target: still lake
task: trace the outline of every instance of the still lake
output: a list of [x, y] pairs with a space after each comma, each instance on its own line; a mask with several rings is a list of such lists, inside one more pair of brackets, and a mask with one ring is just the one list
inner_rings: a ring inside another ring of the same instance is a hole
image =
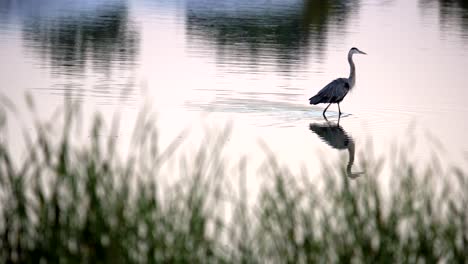
[[[130, 135], [139, 111], [146, 104], [157, 112], [163, 141], [170, 142], [183, 128], [190, 128], [189, 142], [196, 142], [206, 128], [216, 130], [232, 123], [232, 131], [227, 148], [232, 155], [243, 154], [254, 164], [264, 159], [259, 141], [266, 143], [282, 163], [293, 168], [304, 166], [314, 170], [324, 160], [332, 163], [340, 159], [348, 160], [349, 142], [353, 142], [358, 166], [360, 154], [371, 148], [376, 155], [386, 155], [397, 145], [406, 147], [411, 160], [430, 160], [434, 154], [451, 164], [466, 167], [468, 144], [464, 139], [468, 130], [468, 90], [466, 78], [468, 73], [468, 3], [463, 0], [390, 0], [370, 1], [308, 0], [86, 0], [0, 0], [0, 94], [16, 104], [17, 114], [9, 113], [8, 139], [18, 152], [23, 152], [21, 130], [33, 128], [32, 118], [24, 99], [26, 92], [34, 97], [38, 118], [49, 119], [57, 108], [63, 105], [65, 96], [82, 103], [86, 122], [95, 111], [101, 111], [109, 122], [116, 113], [120, 113], [121, 125], [118, 142], [124, 145]], [[354, 89], [341, 104], [342, 116], [337, 126], [337, 105], [332, 105], [328, 112], [330, 125], [322, 119], [322, 110], [327, 105], [309, 106], [308, 99], [333, 79], [350, 75], [346, 58], [348, 50], [355, 46], [369, 54], [353, 56], [357, 69], [357, 81]]]

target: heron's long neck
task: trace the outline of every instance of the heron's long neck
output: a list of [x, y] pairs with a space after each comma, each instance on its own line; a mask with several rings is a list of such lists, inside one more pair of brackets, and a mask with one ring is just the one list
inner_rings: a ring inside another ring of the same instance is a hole
[[353, 179], [359, 177], [359, 176], [364, 173], [362, 172], [353, 173], [351, 170], [354, 162], [355, 150], [354, 142], [351, 138], [350, 141], [350, 143], [348, 147], [349, 157], [349, 161], [347, 167], [347, 176]]
[[347, 166], [347, 172], [350, 176], [352, 174], [351, 170], [354, 162], [355, 154], [355, 149], [354, 142], [350, 137], [350, 141], [348, 147], [349, 156], [349, 160]]
[[350, 52], [348, 55], [348, 61], [350, 65], [350, 74], [349, 78], [350, 88], [353, 88], [354, 85], [356, 80], [355, 71], [355, 65], [352, 58], [352, 54]]

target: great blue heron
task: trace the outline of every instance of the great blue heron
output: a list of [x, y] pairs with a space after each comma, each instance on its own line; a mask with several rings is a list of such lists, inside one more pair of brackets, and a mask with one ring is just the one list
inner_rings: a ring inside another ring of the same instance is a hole
[[346, 170], [347, 176], [353, 179], [358, 177], [365, 172], [351, 172], [355, 157], [355, 144], [353, 139], [345, 131], [339, 124], [333, 124], [327, 121], [327, 124], [315, 124], [313, 123], [309, 124], [309, 129], [316, 134], [325, 142], [330, 146], [336, 149], [340, 150], [347, 149], [349, 154], [349, 159]]
[[341, 112], [339, 104], [344, 98], [350, 90], [354, 87], [356, 79], [355, 66], [352, 58], [354, 54], [367, 54], [354, 47], [349, 50], [348, 56], [348, 61], [350, 65], [350, 74], [349, 78], [340, 78], [336, 79], [327, 85], [323, 88], [314, 96], [309, 99], [310, 103], [314, 105], [321, 103], [328, 103], [328, 106], [323, 110], [323, 115], [326, 119], [325, 113], [330, 105], [333, 103], [338, 103], [339, 115], [341, 115]]

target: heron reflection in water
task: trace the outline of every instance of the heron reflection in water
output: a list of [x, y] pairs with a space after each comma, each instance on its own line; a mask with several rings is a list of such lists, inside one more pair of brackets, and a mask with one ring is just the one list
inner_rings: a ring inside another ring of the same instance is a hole
[[347, 176], [353, 179], [358, 177], [365, 172], [352, 172], [352, 167], [354, 162], [355, 154], [355, 145], [354, 141], [345, 131], [339, 124], [339, 118], [338, 123], [334, 124], [329, 122], [318, 124], [320, 123], [313, 123], [309, 124], [309, 129], [320, 137], [321, 140], [325, 142], [332, 147], [336, 149], [341, 150], [347, 149], [349, 154], [349, 159], [346, 170]]

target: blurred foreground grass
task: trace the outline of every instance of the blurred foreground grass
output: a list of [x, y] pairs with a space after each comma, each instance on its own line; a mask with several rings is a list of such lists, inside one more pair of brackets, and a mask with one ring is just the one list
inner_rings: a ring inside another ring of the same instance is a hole
[[[265, 166], [260, 172], [268, 177], [252, 204], [248, 202], [244, 162], [240, 163], [235, 188], [229, 188], [227, 181], [232, 179], [221, 156], [226, 130], [209, 139], [202, 149], [191, 155], [194, 166], [188, 166], [186, 161], [180, 161], [180, 175], [172, 175], [159, 169], [173, 158], [172, 154], [177, 147], [176, 141], [164, 149], [160, 149], [154, 120], [147, 115], [141, 114], [133, 139], [132, 154], [124, 160], [115, 155], [115, 145], [110, 137], [106, 139], [99, 136], [103, 125], [98, 115], [95, 120], [89, 143], [79, 147], [75, 146], [72, 130], [79, 122], [75, 112], [68, 109], [65, 114], [65, 123], [59, 139], [44, 122], [37, 122], [34, 136], [24, 138], [30, 148], [25, 160], [13, 160], [5, 134], [5, 117], [1, 114], [0, 153], [0, 263], [154, 263], [158, 262], [277, 263], [353, 262], [358, 263], [467, 263], [468, 245], [468, 178], [466, 172], [458, 169], [443, 170], [436, 166], [429, 166], [421, 172], [402, 158], [390, 158], [382, 160], [364, 159], [365, 175], [355, 180], [347, 179], [345, 165], [341, 171], [331, 170], [322, 172], [323, 184], [314, 184], [308, 175], [293, 175], [286, 169], [279, 166], [272, 155], [267, 155]], [[393, 169], [390, 184], [385, 187], [378, 178], [383, 162], [389, 163]], [[178, 178], [173, 184], [161, 184], [164, 178]]]

